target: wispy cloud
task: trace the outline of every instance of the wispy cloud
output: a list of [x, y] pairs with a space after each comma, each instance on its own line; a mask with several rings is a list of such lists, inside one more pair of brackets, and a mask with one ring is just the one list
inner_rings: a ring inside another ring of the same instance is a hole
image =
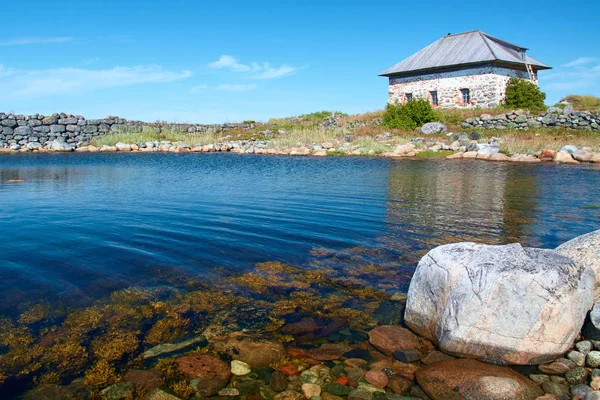
[[594, 63], [598, 61], [598, 57], [580, 57], [564, 65], [566, 67], [575, 67], [582, 66], [587, 64]]
[[267, 62], [260, 63], [252, 62], [248, 64], [244, 64], [234, 57], [229, 55], [222, 55], [218, 60], [209, 64], [208, 67], [215, 69], [226, 69], [236, 73], [242, 73], [253, 79], [273, 79], [291, 75], [297, 72], [298, 68], [285, 64], [278, 67], [273, 67]]
[[189, 92], [195, 93], [204, 91], [209, 90], [215, 90], [233, 92], [238, 92], [249, 91], [259, 87], [255, 84], [221, 84], [213, 86], [208, 85], [204, 84], [203, 85], [199, 85], [192, 88]]
[[57, 43], [68, 42], [74, 39], [71, 37], [29, 37], [27, 38], [18, 38], [2, 41], [0, 41], [0, 46], [12, 46], [23, 45], [38, 44], [53, 43]]
[[600, 58], [596, 57], [581, 57], [568, 63], [557, 69], [540, 75], [540, 79], [542, 83], [542, 88], [545, 90], [561, 92], [566, 92], [563, 94], [571, 94], [575, 91], [589, 91], [596, 87], [600, 82]]
[[222, 68], [228, 69], [234, 72], [247, 72], [251, 70], [251, 66], [247, 65], [241, 64], [238, 59], [228, 55], [222, 55], [219, 60], [211, 63], [209, 65], [210, 68], [219, 69], [224, 69]]
[[164, 83], [184, 79], [192, 75], [191, 71], [167, 71], [158, 65], [135, 66], [129, 67], [115, 67], [111, 69], [96, 69], [62, 68], [39, 70], [23, 70], [6, 68], [0, 64], [0, 92], [6, 95], [24, 98], [39, 97], [68, 93], [75, 93], [105, 88], [118, 87], [147, 83]]

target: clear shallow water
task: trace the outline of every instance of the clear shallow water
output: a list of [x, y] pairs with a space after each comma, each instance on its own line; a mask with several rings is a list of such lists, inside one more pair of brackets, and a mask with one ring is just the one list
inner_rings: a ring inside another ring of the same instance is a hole
[[[316, 158], [215, 154], [114, 154], [13, 155], [0, 157], [0, 314], [15, 314], [42, 300], [85, 305], [122, 287], [160, 285], [162, 274], [182, 272], [210, 280], [225, 274], [249, 270], [257, 262], [280, 261], [308, 268], [319, 263], [338, 268], [358, 268], [366, 263], [384, 263], [411, 272], [424, 252], [437, 245], [465, 240], [493, 243], [520, 242], [527, 245], [551, 248], [578, 235], [600, 228], [600, 168], [596, 166], [521, 165], [472, 161], [421, 160], [404, 161], [370, 158]], [[391, 290], [406, 289], [408, 281], [372, 283]], [[324, 251], [335, 256], [315, 262], [315, 253]]]

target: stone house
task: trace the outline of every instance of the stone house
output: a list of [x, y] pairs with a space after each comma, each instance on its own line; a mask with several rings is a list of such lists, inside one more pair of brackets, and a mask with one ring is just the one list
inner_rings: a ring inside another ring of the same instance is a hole
[[392, 103], [396, 102], [405, 103], [414, 99], [428, 99], [434, 107], [454, 108], [495, 107], [504, 101], [506, 85], [511, 77], [526, 79], [537, 85], [537, 71], [551, 68], [526, 54], [527, 49], [475, 30], [474, 31], [445, 36], [383, 72], [380, 76], [389, 77], [389, 95], [388, 102]]

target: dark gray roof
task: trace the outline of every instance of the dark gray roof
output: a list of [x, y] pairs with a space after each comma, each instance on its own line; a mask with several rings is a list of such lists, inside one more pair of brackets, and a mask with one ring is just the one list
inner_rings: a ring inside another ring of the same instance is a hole
[[[384, 76], [456, 66], [492, 62], [499, 62], [524, 65], [520, 52], [528, 50], [526, 48], [506, 42], [477, 30], [469, 32], [445, 36], [380, 74]], [[535, 70], [552, 68], [527, 55], [526, 60]]]

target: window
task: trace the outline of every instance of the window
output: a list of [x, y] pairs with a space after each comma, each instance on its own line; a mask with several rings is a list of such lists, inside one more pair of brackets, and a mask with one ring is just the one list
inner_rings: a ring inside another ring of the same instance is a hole
[[470, 103], [470, 90], [468, 89], [461, 89], [463, 103], [466, 104]]
[[406, 93], [405, 96], [406, 98], [406, 102], [411, 102], [413, 98], [412, 95], [412, 93]]
[[438, 104], [438, 92], [436, 91], [432, 91], [430, 92], [432, 105], [437, 106]]

